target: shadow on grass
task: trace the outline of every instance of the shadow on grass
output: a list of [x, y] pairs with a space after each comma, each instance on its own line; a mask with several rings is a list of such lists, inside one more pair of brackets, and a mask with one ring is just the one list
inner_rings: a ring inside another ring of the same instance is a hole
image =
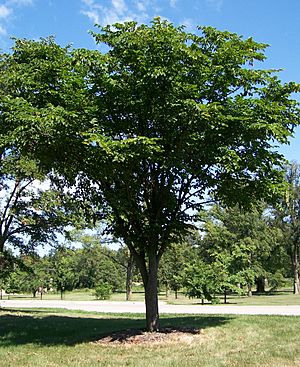
[[[91, 316], [87, 314], [81, 316], [53, 315], [39, 310], [37, 311], [3, 310], [0, 316], [0, 347], [7, 347], [19, 345], [29, 344], [43, 345], [41, 346], [66, 345], [71, 346], [79, 343], [96, 341], [106, 336], [112, 335], [118, 331], [131, 329], [138, 330], [143, 329], [146, 320], [137, 316], [120, 317], [113, 315], [106, 315], [100, 318]], [[235, 316], [217, 316], [203, 315], [191, 316], [187, 316], [173, 317], [161, 316], [161, 328], [171, 327], [174, 329], [190, 328], [192, 331], [196, 328], [202, 329], [219, 326], [232, 320]]]

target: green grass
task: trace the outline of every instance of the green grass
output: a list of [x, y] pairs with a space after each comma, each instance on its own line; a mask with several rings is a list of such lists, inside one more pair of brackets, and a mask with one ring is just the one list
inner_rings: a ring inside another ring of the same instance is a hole
[[[254, 293], [253, 297], [232, 295], [227, 296], [227, 300], [228, 304], [233, 305], [283, 305], [300, 305], [300, 295], [295, 295], [290, 291], [279, 291], [272, 293], [258, 294], [258, 295]], [[176, 299], [173, 297], [169, 297], [168, 303], [173, 304], [200, 304], [202, 300], [194, 299], [189, 299], [179, 292], [178, 299]], [[224, 297], [220, 296], [220, 304], [223, 304], [223, 298]]]
[[118, 367], [130, 366], [139, 367], [188, 367], [193, 366], [214, 367], [245, 366], [274, 367], [295, 367], [300, 365], [299, 346], [299, 339], [300, 317], [254, 316], [165, 316], [161, 319], [162, 326], [186, 326], [202, 328], [203, 332], [196, 341], [188, 343], [183, 341], [172, 344], [162, 344], [125, 346], [105, 346], [93, 343], [97, 339], [114, 331], [132, 328], [138, 328], [144, 326], [144, 321], [141, 315], [107, 315], [94, 313], [53, 310], [1, 310], [0, 315], [0, 367], [56, 367], [60, 366], [73, 367], [113, 366]]
[[[300, 296], [293, 294], [291, 289], [285, 289], [273, 293], [269, 293], [258, 295], [255, 294], [251, 297], [244, 296], [230, 295], [226, 298], [229, 304], [240, 305], [300, 305]], [[71, 292], [66, 292], [64, 296], [64, 300], [77, 301], [96, 301], [94, 291], [88, 289], [86, 290], [75, 290]], [[171, 304], [197, 304], [201, 303], [201, 300], [195, 299], [190, 299], [182, 293], [178, 293], [178, 299], [175, 299], [174, 294], [170, 294], [168, 298], [166, 297], [165, 292], [159, 292], [159, 300], [167, 302]], [[132, 301], [144, 301], [144, 294], [142, 289], [137, 289], [133, 294]], [[43, 295], [43, 300], [51, 300], [60, 299], [60, 293], [48, 293]], [[120, 292], [113, 294], [110, 300], [113, 301], [125, 301], [125, 293]], [[32, 295], [14, 295], [9, 297], [12, 299], [32, 299]], [[220, 295], [220, 302], [223, 303], [223, 299]], [[8, 299], [7, 294], [2, 299]], [[40, 299], [39, 295], [35, 298]]]

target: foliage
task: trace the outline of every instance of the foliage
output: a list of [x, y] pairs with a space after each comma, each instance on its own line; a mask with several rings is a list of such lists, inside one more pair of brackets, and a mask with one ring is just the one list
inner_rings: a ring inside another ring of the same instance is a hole
[[14, 267], [9, 274], [6, 281], [4, 286], [5, 290], [9, 293], [32, 293], [33, 297], [36, 297], [37, 292], [43, 293], [50, 286], [51, 280], [49, 270], [49, 265], [46, 258], [41, 258], [35, 254], [31, 254], [29, 255], [22, 255], [14, 258]]
[[96, 299], [105, 300], [109, 299], [112, 293], [112, 288], [110, 284], [104, 282], [100, 284], [98, 284], [96, 285], [95, 290], [95, 295]]
[[197, 298], [202, 299], [212, 300], [212, 294], [215, 289], [216, 285], [211, 277], [212, 274], [210, 266], [201, 261], [197, 261], [196, 263], [188, 265], [189, 266], [185, 269], [184, 278], [185, 293], [191, 298]]
[[166, 295], [170, 289], [175, 292], [175, 298], [177, 298], [178, 291], [182, 288], [183, 282], [183, 278], [184, 270], [188, 263], [194, 259], [195, 255], [195, 251], [189, 243], [186, 240], [184, 243], [178, 244], [172, 244], [165, 252], [162, 257], [160, 262], [160, 266], [158, 276], [159, 286], [164, 285], [166, 289]]
[[295, 161], [285, 166], [284, 170], [286, 183], [286, 189], [283, 195], [278, 201], [276, 208], [273, 212], [274, 216], [274, 225], [279, 227], [282, 232], [282, 243], [287, 255], [290, 260], [290, 266], [293, 278], [294, 278], [294, 293], [297, 294], [300, 292], [300, 283], [299, 279], [300, 269], [300, 239], [299, 241], [300, 235], [300, 166]]
[[200, 218], [204, 221], [203, 229], [204, 233], [203, 239], [199, 240], [198, 244], [201, 258], [207, 263], [217, 265], [217, 268], [221, 267], [227, 274], [232, 286], [227, 289], [238, 290], [235, 285], [248, 285], [250, 291], [251, 286], [261, 278], [267, 278], [274, 279], [276, 272], [278, 277], [278, 273], [284, 269], [286, 257], [281, 245], [282, 235], [279, 229], [271, 224], [271, 219], [265, 205], [261, 204], [249, 211], [242, 210], [238, 207], [226, 208], [217, 205], [212, 207], [208, 212], [200, 214]]
[[78, 276], [77, 288], [94, 288], [99, 283], [106, 283], [110, 285], [113, 291], [124, 289], [125, 279], [125, 270], [123, 265], [118, 260], [118, 251], [110, 249], [110, 248], [102, 243], [102, 239], [99, 235], [91, 234], [78, 233], [72, 236], [72, 240], [82, 245], [83, 247], [74, 251], [77, 272]]
[[52, 277], [53, 284], [60, 293], [61, 291], [61, 299], [65, 291], [70, 291], [74, 289], [78, 280], [78, 274], [76, 270], [74, 251], [65, 247], [59, 247], [52, 255], [49, 260], [51, 268], [49, 269], [51, 273]]
[[7, 250], [3, 252], [0, 252], [0, 289], [4, 288], [8, 278], [11, 273], [14, 269], [15, 263], [15, 257], [11, 251]]

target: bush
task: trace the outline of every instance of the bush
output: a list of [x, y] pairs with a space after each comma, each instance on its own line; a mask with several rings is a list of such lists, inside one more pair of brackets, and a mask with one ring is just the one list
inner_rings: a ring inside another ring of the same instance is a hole
[[112, 287], [110, 284], [106, 283], [101, 283], [103, 284], [98, 284], [95, 288], [95, 295], [96, 299], [105, 300], [109, 299], [112, 293]]

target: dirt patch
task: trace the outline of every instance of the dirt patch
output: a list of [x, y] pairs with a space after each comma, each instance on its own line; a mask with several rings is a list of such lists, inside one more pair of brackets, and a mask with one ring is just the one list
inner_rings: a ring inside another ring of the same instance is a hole
[[196, 339], [200, 337], [203, 333], [203, 329], [189, 328], [164, 328], [157, 332], [147, 332], [143, 330], [139, 329], [130, 329], [117, 332], [103, 337], [91, 343], [93, 344], [108, 345], [130, 345], [170, 343], [182, 342], [190, 344]]

